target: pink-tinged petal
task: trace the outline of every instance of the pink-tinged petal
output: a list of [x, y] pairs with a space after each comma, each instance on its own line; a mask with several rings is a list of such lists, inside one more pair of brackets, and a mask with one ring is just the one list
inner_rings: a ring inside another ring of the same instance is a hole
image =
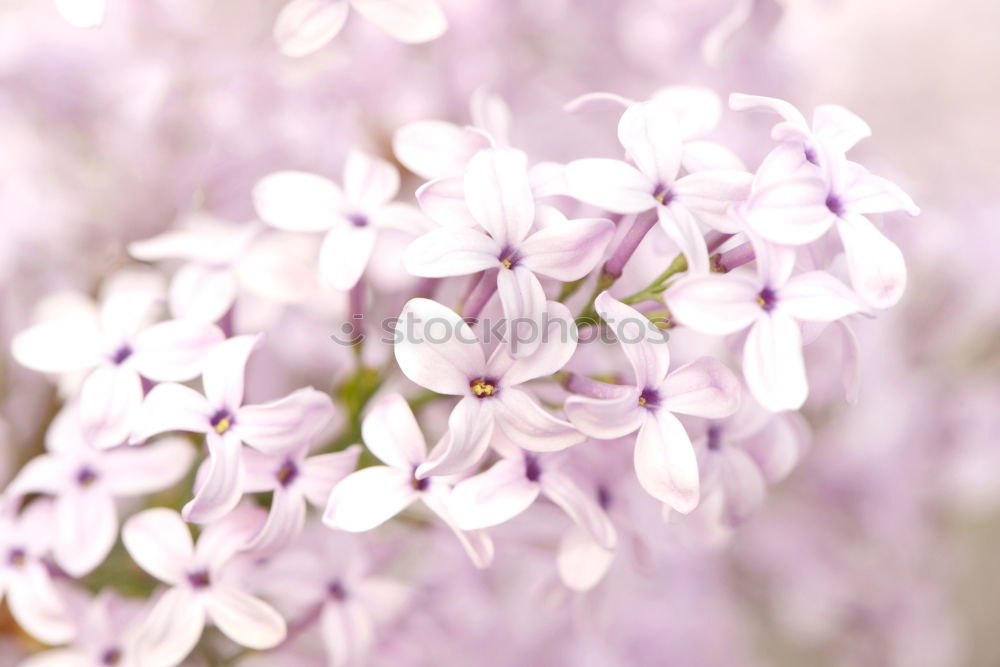
[[841, 379], [844, 389], [846, 402], [851, 405], [856, 405], [860, 389], [860, 378], [859, 343], [852, 327], [842, 320], [835, 323], [835, 327], [841, 333], [842, 341], [842, 362]]
[[563, 281], [572, 281], [581, 278], [590, 272], [601, 259], [614, 234], [615, 226], [609, 219], [576, 219], [548, 226], [528, 237], [518, 248], [522, 256], [520, 264], [534, 272]]
[[795, 247], [779, 245], [769, 242], [754, 234], [748, 232], [747, 236], [753, 249], [755, 258], [758, 278], [763, 284], [775, 290], [784, 285], [794, 271], [797, 251]]
[[23, 565], [18, 576], [9, 577], [7, 592], [7, 605], [13, 618], [24, 631], [41, 642], [54, 645], [66, 643], [72, 639], [76, 631], [75, 623], [66, 604], [55, 587], [44, 565], [36, 561], [29, 561]]
[[180, 584], [185, 578], [185, 568], [191, 563], [194, 553], [190, 530], [181, 518], [175, 511], [164, 508], [155, 508], [138, 513], [125, 521], [121, 533], [122, 541], [133, 561], [149, 574], [166, 583], [173, 584]]
[[96, 28], [103, 23], [106, 10], [106, 0], [55, 0], [55, 6], [62, 17], [73, 26], [80, 28]]
[[905, 193], [900, 187], [888, 180], [872, 174], [856, 163], [845, 163], [847, 173], [845, 177], [847, 182], [842, 190], [837, 190], [837, 198], [844, 209], [853, 213], [865, 214], [890, 212], [902, 210], [913, 216], [919, 215], [920, 210], [910, 196]]
[[335, 37], [341, 30], [348, 16], [350, 6], [347, 0], [292, 0], [282, 8], [275, 22], [273, 36], [282, 54], [292, 57], [300, 57], [316, 52]]
[[156, 434], [171, 431], [186, 431], [203, 433], [211, 428], [210, 421], [215, 409], [200, 393], [188, 387], [172, 383], [158, 384], [149, 391], [144, 400], [133, 430], [133, 441], [140, 442]]
[[563, 110], [569, 113], [612, 111], [620, 113], [636, 102], [635, 101], [611, 92], [593, 92], [582, 95], [571, 100], [563, 106]]
[[139, 628], [135, 642], [135, 653], [138, 664], [151, 667], [170, 667], [180, 664], [194, 648], [201, 636], [205, 623], [205, 611], [191, 590], [185, 587], [176, 587], [168, 590], [161, 595]]
[[[471, 157], [478, 151], [489, 147], [488, 142], [480, 134], [469, 132], [464, 128], [448, 122], [433, 120], [413, 122], [403, 126], [394, 133], [392, 144], [394, 153], [399, 161], [412, 172], [425, 179], [435, 179], [461, 174]], [[464, 195], [461, 201], [464, 208]]]
[[197, 486], [194, 497], [181, 509], [185, 520], [195, 523], [209, 523], [223, 517], [235, 508], [243, 494], [243, 482], [244, 472], [240, 457], [242, 445], [238, 436], [231, 429], [221, 436], [212, 431], [207, 434], [206, 440], [208, 451], [207, 471], [201, 484]]
[[595, 438], [607, 440], [619, 438], [633, 432], [639, 428], [645, 411], [639, 405], [640, 390], [632, 387], [621, 387], [621, 395], [612, 399], [594, 398], [583, 396], [572, 396], [567, 399], [564, 409], [568, 417], [575, 427], [585, 434]]
[[56, 512], [55, 540], [53, 554], [58, 565], [72, 577], [80, 577], [90, 572], [104, 561], [114, 544], [118, 533], [118, 516], [113, 498], [107, 490], [98, 484], [60, 495], [55, 502]]
[[377, 229], [401, 232], [412, 238], [418, 235], [434, 230], [436, 226], [418, 207], [408, 203], [400, 202], [391, 202], [372, 211], [367, 217], [368, 222]]
[[64, 457], [47, 454], [41, 454], [28, 461], [20, 470], [3, 492], [6, 497], [15, 498], [32, 493], [38, 493], [56, 495], [62, 491], [72, 480], [73, 472], [72, 468]]
[[393, 467], [410, 471], [425, 460], [427, 452], [425, 439], [418, 423], [406, 400], [400, 394], [390, 394], [380, 399], [374, 406], [362, 422], [362, 437], [366, 446], [382, 462]]
[[720, 483], [724, 491], [723, 520], [728, 526], [736, 526], [744, 522], [758, 510], [763, 503], [766, 487], [760, 470], [749, 456], [737, 447], [727, 449], [722, 459], [718, 471]]
[[494, 557], [494, 546], [491, 538], [485, 530], [464, 531], [459, 528], [449, 513], [449, 498], [451, 491], [448, 486], [435, 480], [431, 480], [428, 488], [421, 496], [422, 501], [430, 509], [451, 529], [476, 567], [482, 569], [489, 567]]
[[596, 308], [601, 317], [613, 331], [632, 367], [636, 378], [636, 386], [644, 388], [657, 386], [667, 374], [670, 362], [670, 357], [666, 337], [650, 320], [633, 308], [622, 303], [605, 291], [598, 296], [595, 301]]
[[557, 451], [583, 442], [586, 438], [574, 425], [552, 415], [527, 393], [522, 390], [508, 387], [501, 390], [499, 396], [501, 408], [496, 412], [499, 424], [505, 434], [522, 448], [539, 452]]
[[862, 305], [853, 292], [838, 280], [825, 271], [811, 271], [794, 276], [777, 292], [778, 308], [798, 320], [818, 322], [828, 322], [838, 320], [862, 309]]
[[678, 180], [673, 189], [676, 199], [699, 220], [712, 228], [725, 233], [737, 233], [744, 230], [741, 221], [730, 215], [729, 209], [742, 203], [749, 197], [753, 176], [749, 172], [723, 169], [715, 169], [690, 174]]
[[776, 311], [768, 317], [760, 318], [750, 330], [744, 346], [743, 359], [744, 375], [751, 393], [763, 407], [773, 412], [798, 409], [804, 403], [808, 393], [808, 387], [802, 354], [801, 334], [798, 325], [792, 317]]
[[[422, 211], [433, 221], [443, 226], [450, 227], [477, 227], [479, 223], [473, 218], [465, 199], [465, 183], [462, 175], [442, 178], [429, 182], [418, 188], [415, 195]], [[464, 161], [459, 172], [465, 169]]]
[[322, 520], [328, 527], [353, 532], [363, 532], [375, 528], [405, 509], [418, 498], [418, 491], [414, 488], [412, 471], [404, 471], [386, 466], [373, 466], [353, 473], [338, 483], [331, 494]]
[[447, 30], [448, 24], [444, 13], [435, 0], [352, 0], [352, 5], [357, 12], [396, 39], [405, 43], [422, 43], [436, 39]]
[[774, 243], [789, 245], [803, 245], [814, 241], [827, 232], [836, 220], [836, 216], [826, 204], [828, 192], [826, 183], [819, 177], [812, 175], [791, 175], [786, 178], [755, 189], [749, 200], [746, 215], [747, 224], [763, 238]]
[[697, 141], [685, 142], [682, 148], [682, 166], [690, 174], [708, 170], [725, 170], [746, 171], [746, 165], [737, 155], [727, 148], [713, 141], [701, 140]]
[[441, 277], [466, 275], [501, 266], [499, 260], [502, 249], [499, 243], [489, 236], [476, 229], [450, 227], [436, 230], [415, 239], [407, 248], [404, 255], [404, 263], [407, 271], [414, 275], [428, 277]]
[[542, 345], [542, 329], [547, 302], [543, 288], [535, 275], [527, 267], [518, 265], [511, 269], [501, 269], [497, 277], [498, 292], [507, 326], [506, 334], [513, 358], [522, 358], [534, 353]]
[[641, 172], [650, 179], [669, 189], [675, 180], [680, 167], [681, 149], [681, 139], [680, 128], [673, 106], [669, 101], [653, 100], [632, 105], [623, 113], [618, 126], [618, 139]]
[[466, 202], [473, 217], [501, 246], [516, 246], [526, 237], [534, 219], [535, 206], [527, 171], [526, 156], [522, 152], [512, 149], [489, 149], [477, 153], [470, 161], [466, 169], [464, 182]]
[[225, 339], [224, 335], [218, 327], [203, 321], [179, 319], [159, 323], [145, 329], [136, 336], [133, 343], [133, 362], [140, 375], [159, 382], [178, 382], [192, 379], [200, 374], [208, 352]]
[[730, 274], [725, 276], [708, 275], [683, 278], [665, 294], [665, 299], [672, 317], [684, 326], [699, 332], [712, 335], [725, 335], [745, 329], [763, 314], [756, 300], [760, 287], [755, 281], [740, 275]]
[[662, 229], [685, 257], [689, 274], [705, 274], [709, 272], [709, 258], [703, 234], [692, 214], [679, 201], [667, 206], [660, 206], [657, 210], [658, 220]]
[[252, 503], [245, 503], [238, 506], [224, 517], [203, 527], [195, 548], [195, 563], [198, 568], [216, 572], [225, 566], [238, 554], [243, 550], [250, 541], [260, 530], [266, 520], [266, 510]]
[[713, 419], [719, 419], [734, 414], [739, 407], [741, 390], [739, 381], [733, 372], [719, 360], [711, 357], [702, 357], [673, 370], [659, 388], [662, 409], [679, 413]]
[[65, 373], [79, 371], [94, 367], [102, 362], [105, 342], [93, 313], [79, 313], [72, 316], [42, 323], [29, 328], [15, 335], [11, 343], [11, 355], [22, 365], [37, 371], [49, 373]]
[[663, 104], [672, 110], [680, 137], [686, 140], [706, 135], [716, 127], [722, 116], [722, 103], [717, 94], [709, 88], [698, 86], [677, 86], [666, 87], [657, 91], [653, 99]]
[[[139, 272], [135, 274], [129, 273], [119, 274], [119, 281], [105, 287], [105, 296], [100, 309], [100, 321], [103, 332], [111, 340], [121, 344], [129, 340], [151, 321], [162, 304], [163, 300], [162, 286], [158, 281], [162, 278], [156, 273], [154, 278]], [[134, 286], [129, 282], [133, 279], [137, 282]]]
[[366, 213], [384, 205], [393, 199], [398, 192], [400, 181], [398, 170], [387, 161], [355, 149], [350, 152], [346, 160], [344, 170], [344, 193], [347, 201], [356, 213]]
[[248, 551], [256, 554], [269, 555], [279, 552], [293, 540], [302, 530], [306, 517], [306, 502], [300, 492], [287, 489], [279, 485], [274, 490], [267, 518], [260, 530], [244, 548]]
[[460, 529], [467, 530], [482, 529], [501, 524], [524, 512], [539, 495], [540, 487], [538, 483], [527, 478], [524, 459], [506, 460], [500, 461], [484, 472], [459, 482], [451, 492], [448, 505], [449, 513]]
[[587, 158], [570, 162], [566, 167], [565, 176], [568, 192], [573, 198], [615, 213], [638, 213], [655, 208], [658, 203], [653, 194], [657, 184], [649, 177], [630, 165], [618, 160], [599, 158]]
[[312, 173], [293, 171], [280, 171], [268, 175], [258, 181], [253, 190], [253, 202], [258, 215], [263, 221], [276, 228], [292, 231], [323, 231], [329, 229], [337, 222], [344, 203], [344, 197], [339, 187], [328, 179]]
[[773, 417], [762, 430], [740, 443], [740, 447], [753, 459], [755, 465], [761, 472], [768, 483], [775, 483], [787, 477], [798, 462], [808, 444], [810, 434], [808, 425], [799, 413], [787, 413]]
[[566, 586], [573, 590], [583, 592], [591, 589], [603, 579], [614, 558], [615, 552], [604, 548], [597, 544], [588, 532], [574, 524], [567, 532], [561, 541], [557, 558], [557, 567], [561, 579]]
[[308, 387], [297, 390], [285, 397], [265, 404], [245, 406], [239, 409], [235, 417], [233, 428], [243, 442], [264, 453], [284, 453], [310, 442], [330, 421], [334, 414], [333, 404], [329, 395]]
[[496, 144], [502, 146], [509, 144], [509, 133], [511, 122], [511, 110], [504, 100], [498, 95], [491, 92], [487, 87], [483, 86], [474, 91], [470, 100], [470, 114], [473, 126], [482, 130], [495, 140]]
[[358, 602], [348, 599], [341, 603], [327, 602], [323, 607], [320, 619], [320, 627], [329, 667], [346, 667], [362, 663], [374, 640], [375, 634], [374, 622], [367, 608]]
[[583, 528], [605, 549], [614, 549], [616, 542], [616, 531], [608, 516], [593, 498], [582, 490], [571, 478], [560, 471], [547, 469], [542, 471], [541, 484], [542, 494], [565, 511], [573, 521]]
[[170, 285], [169, 296], [170, 311], [174, 316], [207, 323], [218, 322], [232, 307], [236, 299], [239, 287], [235, 271], [228, 267], [220, 268], [195, 264], [186, 264], [175, 273]]
[[802, 132], [809, 133], [809, 127], [804, 116], [792, 105], [785, 101], [775, 98], [737, 93], [732, 93], [729, 98], [729, 107], [736, 111], [769, 111], [778, 115], [788, 122], [800, 127]]
[[647, 416], [639, 431], [634, 452], [634, 466], [639, 482], [648, 493], [677, 511], [686, 514], [690, 512], [697, 506], [699, 499], [699, 477], [697, 459], [689, 437], [680, 421], [666, 410], [661, 409]]
[[215, 409], [226, 408], [233, 411], [242, 403], [244, 391], [245, 369], [247, 361], [260, 340], [260, 334], [256, 335], [244, 335], [233, 337], [214, 347], [205, 360], [202, 379], [205, 396]]
[[102, 365], [93, 371], [82, 385], [80, 396], [80, 412], [82, 424], [93, 434], [93, 444], [98, 447], [110, 447], [125, 443], [129, 438], [136, 420], [140, 415], [143, 402], [143, 391], [140, 377], [133, 368], [127, 365]]
[[372, 253], [376, 238], [376, 230], [372, 225], [358, 226], [351, 224], [338, 224], [331, 229], [325, 237], [319, 251], [319, 270], [324, 279], [335, 289], [346, 291], [355, 286], [366, 268]]
[[485, 369], [486, 361], [479, 341], [461, 317], [448, 308], [432, 300], [419, 298], [408, 301], [400, 316], [395, 331], [395, 357], [403, 373], [415, 383], [438, 393], [457, 395], [468, 395], [470, 381], [481, 376]]
[[540, 346], [529, 355], [520, 357], [515, 359], [505, 346], [498, 346], [488, 361], [486, 375], [500, 379], [501, 386], [506, 387], [514, 386], [533, 379], [549, 376], [563, 368], [573, 355], [576, 349], [578, 334], [572, 315], [566, 306], [557, 302], [549, 301], [543, 322], [548, 322], [548, 327], [542, 336]]
[[93, 667], [93, 657], [81, 649], [72, 648], [68, 649], [51, 649], [32, 654], [17, 664], [18, 667]]
[[812, 128], [815, 136], [839, 152], [845, 153], [855, 146], [860, 140], [871, 136], [871, 130], [867, 123], [859, 117], [842, 106], [834, 105], [820, 105], [814, 110]]
[[101, 457], [97, 471], [102, 484], [115, 496], [136, 496], [156, 492], [172, 486], [183, 478], [189, 470], [194, 459], [195, 451], [187, 440], [179, 437], [169, 437], [141, 446], [120, 447], [108, 451]]
[[478, 463], [486, 452], [495, 424], [494, 414], [497, 407], [495, 398], [478, 398], [470, 395], [462, 399], [452, 411], [449, 417], [447, 434], [431, 453], [430, 458], [417, 468], [416, 475], [420, 480], [434, 475], [441, 476], [465, 472]]
[[361, 450], [359, 445], [353, 445], [342, 451], [319, 455], [307, 458], [301, 464], [300, 478], [297, 483], [308, 501], [316, 507], [325, 507], [332, 491], [335, 486], [355, 470]]
[[903, 295], [907, 282], [907, 274], [904, 257], [900, 249], [862, 215], [849, 214], [838, 220], [837, 230], [843, 243], [851, 282], [855, 291], [866, 303], [875, 308], [884, 309], [895, 305]]

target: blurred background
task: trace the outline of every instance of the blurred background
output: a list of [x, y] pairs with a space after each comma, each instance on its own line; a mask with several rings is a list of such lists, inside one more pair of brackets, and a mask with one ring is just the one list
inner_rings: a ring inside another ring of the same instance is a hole
[[[905, 251], [911, 275], [902, 304], [859, 328], [862, 385], [857, 406], [845, 405], [823, 342], [810, 348], [813, 392], [805, 413], [814, 430], [812, 447], [799, 469], [770, 495], [764, 509], [723, 550], [681, 554], [658, 574], [655, 599], [637, 599], [630, 619], [607, 619], [572, 665], [618, 664], [601, 658], [601, 637], [628, 635], [636, 664], [960, 666], [993, 667], [999, 664], [1000, 562], [1000, 275], [1000, 188], [1000, 40], [1000, 3], [989, 0], [587, 0], [441, 0], [451, 27], [441, 39], [419, 47], [399, 44], [363, 21], [351, 20], [337, 40], [313, 56], [294, 60], [278, 54], [270, 32], [282, 0], [109, 0], [106, 22], [97, 30], [74, 29], [42, 0], [0, 0], [0, 483], [36, 452], [59, 401], [49, 381], [10, 360], [9, 339], [30, 322], [40, 298], [62, 288], [94, 293], [103, 277], [128, 262], [125, 247], [200, 209], [237, 222], [253, 218], [249, 192], [256, 179], [275, 169], [300, 168], [335, 175], [354, 144], [391, 159], [391, 133], [403, 123], [428, 117], [467, 123], [469, 96], [483, 86], [504, 98], [513, 110], [511, 140], [538, 161], [580, 158], [579, 136], [589, 135], [588, 154], [615, 154], [614, 114], [566, 116], [561, 105], [578, 95], [604, 89], [641, 100], [666, 84], [704, 84], [724, 97], [734, 91], [782, 97], [805, 111], [821, 103], [841, 103], [868, 121], [874, 134], [852, 154], [874, 171], [900, 183], [924, 210], [919, 218], [886, 219], [888, 233]], [[755, 163], [766, 150], [771, 117], [727, 114], [720, 131]], [[518, 637], [523, 655], [544, 655], [545, 633]], [[15, 634], [8, 616], [0, 611], [0, 633]]]

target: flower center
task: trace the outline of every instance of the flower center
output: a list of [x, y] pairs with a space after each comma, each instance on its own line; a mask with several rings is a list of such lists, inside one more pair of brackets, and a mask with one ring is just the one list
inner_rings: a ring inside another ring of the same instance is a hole
[[411, 478], [411, 487], [415, 490], [419, 492], [423, 492], [428, 488], [430, 480], [427, 478], [420, 479], [416, 477], [416, 469], [414, 469], [413, 474]]
[[525, 475], [528, 480], [533, 482], [537, 482], [542, 474], [542, 470], [538, 462], [536, 457], [530, 455], [526, 457], [525, 464]]
[[602, 484], [597, 487], [597, 500], [601, 508], [607, 510], [611, 504], [612, 500], [610, 490], [604, 485]]
[[282, 487], [288, 487], [299, 476], [299, 471], [295, 463], [290, 459], [286, 459], [276, 473], [276, 477]]
[[210, 419], [210, 424], [216, 432], [217, 434], [221, 435], [230, 429], [233, 423], [233, 416], [227, 409], [223, 408], [215, 412]]
[[353, 214], [348, 216], [348, 220], [356, 227], [364, 227], [368, 226], [369, 222], [366, 216], [359, 214]]
[[665, 205], [669, 205], [674, 197], [673, 193], [663, 184], [658, 184], [652, 193], [655, 200], [661, 204]]
[[638, 399], [638, 404], [642, 407], [650, 408], [650, 409], [658, 407], [660, 404], [660, 397], [658, 392], [656, 389], [646, 388], [641, 393]]
[[830, 193], [826, 199], [825, 204], [829, 211], [840, 218], [844, 214], [845, 210], [842, 202], [838, 196], [832, 193]]
[[503, 267], [506, 269], [511, 269], [519, 263], [520, 257], [516, 250], [517, 249], [507, 247], [502, 250], [498, 259]]
[[111, 358], [112, 362], [116, 365], [120, 365], [132, 355], [133, 351], [127, 344], [124, 344], [114, 352]]
[[120, 649], [116, 647], [108, 648], [102, 655], [101, 660], [101, 664], [111, 666], [119, 664], [122, 657], [122, 653]]
[[756, 297], [756, 302], [764, 311], [769, 312], [773, 310], [777, 303], [777, 297], [774, 291], [769, 287], [765, 287], [760, 291]]
[[327, 588], [327, 592], [330, 598], [339, 601], [344, 601], [347, 597], [347, 592], [341, 582], [338, 580], [330, 583]]
[[720, 449], [722, 444], [721, 439], [721, 430], [717, 425], [713, 424], [709, 426], [707, 433], [707, 446], [709, 450], [716, 451]]
[[818, 158], [814, 149], [810, 146], [806, 146], [804, 149], [804, 155], [806, 160], [812, 164], [818, 166], [819, 164]]
[[89, 486], [95, 482], [97, 478], [97, 474], [91, 468], [84, 466], [77, 472], [76, 480], [79, 485], [83, 487]]
[[27, 553], [23, 548], [15, 547], [8, 552], [8, 556], [7, 558], [8, 564], [16, 568], [22, 567], [27, 562]]
[[207, 570], [201, 570], [187, 574], [188, 581], [193, 588], [200, 589], [208, 587], [211, 582], [210, 576]]
[[496, 380], [485, 378], [480, 378], [470, 382], [470, 388], [473, 394], [478, 398], [485, 398], [494, 396], [497, 393]]

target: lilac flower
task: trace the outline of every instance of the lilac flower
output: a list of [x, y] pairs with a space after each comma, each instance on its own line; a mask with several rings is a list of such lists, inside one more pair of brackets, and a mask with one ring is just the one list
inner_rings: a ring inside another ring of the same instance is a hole
[[663, 229], [686, 257], [693, 273], [708, 272], [708, 254], [698, 220], [721, 232], [734, 233], [740, 230], [738, 222], [728, 216], [729, 207], [744, 200], [749, 191], [752, 176], [744, 171], [716, 169], [697, 172], [678, 178], [682, 156], [682, 136], [673, 104], [662, 99], [631, 105], [621, 117], [618, 128], [619, 140], [633, 164], [611, 159], [589, 158], [574, 161], [567, 165], [565, 176], [570, 195], [587, 203], [618, 213], [655, 212]]
[[[531, 451], [558, 451], [585, 439], [572, 425], [555, 417], [541, 407], [529, 393], [517, 386], [530, 380], [548, 375], [562, 368], [576, 348], [575, 327], [565, 306], [549, 301], [548, 308], [552, 318], [544, 343], [530, 356], [514, 359], [504, 345], [498, 346], [488, 360], [469, 326], [453, 311], [429, 299], [412, 299], [406, 305], [399, 319], [395, 356], [400, 369], [412, 381], [437, 393], [462, 397], [449, 416], [449, 435], [416, 470], [416, 478], [463, 472], [478, 462], [488, 447], [495, 425], [520, 446]], [[417, 330], [400, 330], [412, 324], [419, 325]]]
[[770, 109], [786, 119], [774, 127], [772, 137], [783, 143], [767, 157], [756, 174], [745, 214], [747, 223], [757, 234], [774, 243], [792, 245], [811, 243], [835, 226], [843, 244], [852, 284], [860, 296], [872, 307], [886, 308], [896, 304], [906, 285], [906, 271], [902, 253], [868, 219], [866, 215], [904, 210], [911, 216], [919, 215], [919, 209], [910, 197], [896, 185], [844, 157], [845, 153], [861, 139], [870, 135], [870, 129], [862, 120], [842, 107], [829, 105], [816, 108], [811, 129], [799, 112], [786, 101], [734, 94], [729, 101], [737, 109]]
[[96, 28], [103, 23], [106, 7], [106, 0], [55, 0], [55, 6], [62, 17], [70, 24], [79, 28]]
[[54, 496], [54, 523], [53, 558], [60, 568], [76, 578], [87, 574], [103, 561], [113, 546], [118, 534], [118, 513], [114, 499], [149, 494], [171, 486], [181, 479], [190, 467], [194, 453], [190, 444], [179, 438], [166, 439], [143, 446], [122, 446], [111, 449], [95, 448], [81, 424], [77, 407], [71, 404], [58, 415], [46, 434], [46, 453], [31, 459], [11, 483], [6, 492], [10, 496], [22, 496], [29, 493], [41, 493]]
[[505, 317], [511, 325], [512, 347], [515, 356], [525, 356], [537, 349], [546, 309], [545, 295], [537, 274], [568, 282], [582, 278], [596, 266], [615, 230], [609, 219], [559, 220], [529, 235], [536, 213], [524, 153], [511, 149], [492, 149], [477, 153], [467, 166], [464, 183], [464, 200], [470, 214], [483, 230], [451, 227], [442, 228], [419, 237], [408, 248], [405, 257], [406, 267], [412, 274], [429, 277], [465, 275], [492, 269], [497, 269], [497, 286]]
[[192, 318], [207, 322], [217, 322], [231, 309], [239, 290], [238, 273], [240, 260], [251, 242], [262, 230], [259, 224], [234, 224], [203, 214], [191, 216], [185, 220], [182, 227], [145, 240], [129, 244], [128, 250], [132, 257], [144, 261], [183, 260], [184, 264], [176, 271], [170, 283], [169, 298], [170, 311], [176, 317]]
[[698, 468], [694, 450], [685, 428], [673, 413], [719, 418], [732, 414], [739, 405], [739, 384], [731, 371], [716, 359], [704, 357], [669, 372], [670, 356], [662, 332], [640, 313], [603, 292], [595, 302], [600, 315], [615, 331], [635, 374], [634, 387], [596, 383], [591, 396], [576, 395], [567, 399], [565, 409], [572, 423], [586, 434], [599, 439], [614, 439], [638, 431], [634, 453], [635, 474], [648, 493], [681, 513], [688, 513], [697, 506], [699, 498]]
[[665, 298], [673, 318], [684, 325], [702, 333], [720, 335], [749, 330], [743, 349], [743, 373], [751, 393], [767, 409], [773, 411], [794, 410], [802, 406], [809, 392], [802, 353], [802, 339], [799, 322], [831, 322], [864, 309], [852, 291], [825, 271], [812, 271], [792, 276], [796, 252], [792, 248], [774, 245], [755, 239], [756, 277], [751, 277], [735, 271], [725, 275], [691, 276], [681, 280], [667, 292]]
[[135, 645], [139, 664], [154, 667], [176, 665], [193, 649], [209, 619], [224, 634], [237, 644], [255, 649], [271, 648], [284, 640], [286, 629], [284, 619], [268, 604], [244, 591], [230, 566], [239, 550], [259, 527], [260, 513], [235, 511], [228, 517], [205, 528], [195, 547], [188, 527], [175, 511], [163, 508], [153, 508], [131, 517], [123, 526], [122, 540], [132, 559], [146, 572], [169, 586], [159, 597], [139, 630]]
[[290, 231], [326, 232], [319, 254], [319, 271], [331, 286], [340, 290], [349, 290], [358, 282], [372, 254], [378, 228], [397, 228], [407, 231], [412, 230], [414, 218], [419, 218], [419, 212], [409, 205], [391, 202], [399, 190], [399, 175], [394, 166], [383, 160], [355, 150], [348, 155], [344, 169], [344, 190], [324, 177], [306, 172], [286, 171], [275, 172], [260, 180], [253, 189], [254, 204], [261, 219], [277, 228]]
[[501, 459], [486, 471], [463, 480], [456, 485], [449, 500], [449, 509], [459, 527], [470, 530], [486, 528], [504, 523], [528, 509], [540, 495], [560, 507], [605, 550], [614, 550], [616, 539], [615, 528], [596, 500], [582, 490], [565, 468], [565, 462], [558, 453], [543, 454], [524, 451], [509, 441], [500, 444], [495, 438], [494, 447], [501, 451]]
[[294, 57], [301, 57], [317, 51], [335, 37], [342, 29], [351, 7], [365, 18], [399, 41], [407, 43], [419, 43], [434, 40], [446, 31], [448, 24], [445, 16], [436, 0], [293, 0], [281, 10], [274, 27], [274, 36], [283, 54]]
[[263, 553], [271, 553], [284, 547], [301, 531], [306, 519], [307, 502], [314, 507], [324, 508], [334, 487], [355, 469], [361, 448], [355, 444], [342, 451], [306, 457], [309, 447], [307, 442], [284, 454], [262, 454], [251, 449], [243, 449], [242, 456], [246, 475], [244, 491], [250, 493], [273, 492], [268, 519], [247, 546], [248, 550]]
[[223, 516], [235, 507], [243, 493], [245, 475], [240, 459], [243, 442], [264, 453], [285, 453], [309, 441], [332, 418], [333, 410], [330, 396], [311, 388], [300, 389], [283, 398], [264, 404], [243, 406], [245, 365], [260, 337], [247, 335], [232, 338], [218, 345], [209, 355], [202, 378], [204, 396], [186, 386], [170, 383], [157, 385], [146, 397], [134, 437], [141, 440], [158, 433], [175, 430], [205, 433], [209, 456], [207, 472], [193, 499], [182, 509], [186, 520], [202, 523], [213, 521]]
[[386, 465], [368, 467], [353, 473], [337, 484], [330, 496], [323, 519], [329, 527], [355, 532], [371, 530], [405, 509], [417, 500], [421, 501], [453, 530], [477, 567], [488, 567], [493, 555], [493, 546], [488, 534], [476, 530], [466, 533], [458, 526], [448, 510], [448, 501], [452, 486], [439, 477], [428, 476], [417, 478], [417, 470], [427, 462], [427, 451], [424, 437], [406, 401], [399, 394], [391, 394], [381, 399], [362, 422], [362, 432], [365, 444], [374, 455]]
[[159, 302], [159, 294], [144, 288], [123, 288], [109, 293], [98, 308], [92, 304], [86, 303], [19, 333], [11, 342], [12, 355], [23, 365], [38, 371], [61, 374], [87, 373], [80, 390], [81, 416], [86, 428], [94, 432], [94, 444], [100, 447], [109, 447], [125, 443], [143, 398], [142, 378], [158, 381], [182, 381], [195, 378], [201, 371], [205, 355], [224, 338], [222, 332], [213, 325], [190, 320], [174, 320], [148, 325]]
[[16, 622], [28, 633], [40, 641], [51, 644], [65, 643], [73, 637], [75, 629], [65, 603], [51, 578], [45, 559], [51, 547], [53, 514], [51, 504], [44, 500], [37, 500], [24, 509], [18, 517], [15, 513], [15, 504], [8, 498], [0, 498], [0, 599], [6, 596], [7, 607]]

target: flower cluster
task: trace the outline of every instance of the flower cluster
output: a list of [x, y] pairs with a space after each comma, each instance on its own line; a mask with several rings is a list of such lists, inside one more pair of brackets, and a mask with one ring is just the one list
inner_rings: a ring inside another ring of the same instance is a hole
[[[674, 86], [640, 102], [602, 93], [584, 96], [566, 107], [590, 119], [617, 108], [620, 157], [536, 163], [509, 142], [510, 113], [499, 98], [481, 95], [474, 103], [475, 127], [426, 120], [399, 128], [392, 143], [397, 161], [428, 181], [416, 188], [414, 205], [400, 198], [401, 174], [388, 160], [357, 149], [349, 153], [340, 186], [326, 174], [284, 170], [262, 177], [249, 194], [260, 222], [237, 224], [203, 215], [128, 249], [138, 264], [108, 279], [96, 299], [56, 294], [11, 344], [14, 359], [56, 381], [62, 405], [45, 436], [45, 452], [27, 462], [2, 494], [0, 582], [17, 624], [71, 664], [178, 665], [193, 651], [229, 651], [207, 625], [241, 648], [227, 659], [252, 661], [259, 650], [286, 662], [317, 640], [331, 666], [362, 662], [402, 609], [437, 586], [433, 567], [413, 568], [416, 551], [464, 550], [477, 569], [504, 559], [493, 543], [520, 542], [517, 517], [561, 510], [534, 538], [552, 546], [549, 564], [568, 590], [593, 590], [606, 576], [624, 540], [655, 543], [657, 520], [685, 526], [701, 540], [725, 538], [761, 507], [767, 486], [789, 475], [808, 443], [808, 430], [798, 412], [810, 393], [803, 347], [823, 336], [831, 323], [843, 344], [845, 391], [853, 401], [856, 387], [850, 317], [873, 316], [898, 302], [907, 278], [900, 250], [879, 230], [874, 214], [918, 211], [906, 193], [846, 157], [869, 127], [842, 106], [817, 107], [811, 124], [787, 101], [746, 95], [730, 96], [732, 110], [776, 113], [772, 147], [756, 168], [712, 137], [723, 106], [709, 90]], [[276, 32], [285, 51], [304, 54], [338, 31], [348, 3], [294, 0], [282, 12]], [[279, 369], [298, 354], [319, 371], [318, 390]], [[404, 29], [380, 3], [353, 1], [358, 12], [391, 31]], [[107, 587], [124, 569], [149, 599], [140, 605]], [[321, 374], [330, 359], [343, 366], [335, 380]], [[270, 364], [266, 387], [252, 379]], [[391, 339], [374, 336], [379, 317]]]

